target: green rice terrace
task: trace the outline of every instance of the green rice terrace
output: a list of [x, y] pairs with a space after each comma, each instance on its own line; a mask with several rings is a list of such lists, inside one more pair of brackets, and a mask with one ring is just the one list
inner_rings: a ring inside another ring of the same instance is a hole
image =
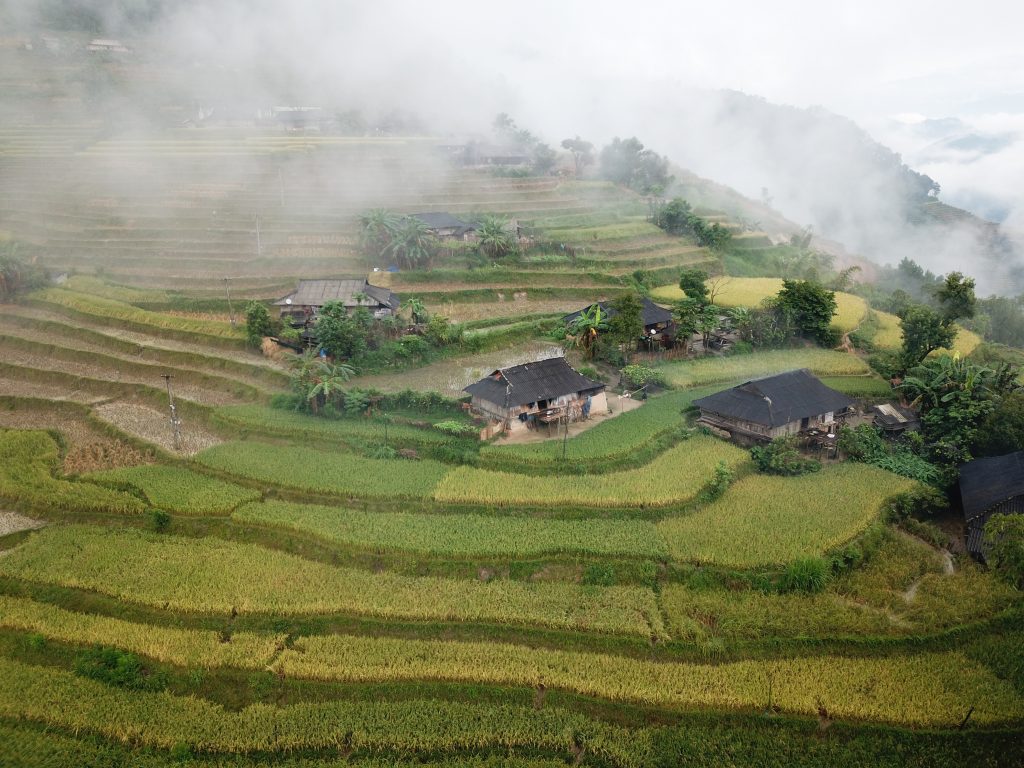
[[[426, 138], [294, 136], [256, 129], [170, 130], [158, 139], [99, 134], [86, 124], [58, 129], [25, 123], [0, 128], [0, 230], [61, 278], [0, 305], [0, 764], [14, 766], [446, 766], [546, 768], [557, 766], [1020, 766], [1024, 729], [1024, 608], [1019, 591], [951, 545], [950, 525], [904, 519], [900, 506], [923, 490], [922, 480], [895, 467], [823, 456], [820, 471], [792, 476], [760, 472], [750, 450], [696, 425], [694, 401], [754, 378], [805, 368], [861, 405], [899, 400], [860, 347], [799, 345], [745, 353], [637, 352], [660, 380], [648, 400], [558, 328], [562, 314], [638, 292], [671, 307], [681, 270], [754, 263], [775, 248], [767, 234], [745, 230], [709, 191], [695, 210], [736, 234], [728, 256], [654, 225], [645, 197], [608, 181], [449, 167]], [[247, 338], [246, 308], [253, 299], [270, 308], [302, 279], [357, 279], [422, 302], [426, 329], [362, 353], [339, 401], [321, 376], [317, 392], [295, 399], [302, 361], [291, 348]], [[601, 378], [612, 415], [517, 438], [483, 434], [486, 424], [454, 400], [465, 386], [493, 372], [565, 353], [584, 376]], [[480, 265], [464, 243], [440, 249], [429, 269], [388, 270], [362, 248], [359, 217], [371, 209], [514, 217], [529, 235], [520, 258]], [[841, 340], [871, 327], [875, 351], [900, 348], [900, 321], [857, 294], [840, 292], [834, 322]], [[756, 307], [783, 285], [768, 274], [723, 288], [720, 307]], [[320, 166], [342, 171], [350, 183], [326, 184]], [[168, 415], [171, 388], [180, 435]]]

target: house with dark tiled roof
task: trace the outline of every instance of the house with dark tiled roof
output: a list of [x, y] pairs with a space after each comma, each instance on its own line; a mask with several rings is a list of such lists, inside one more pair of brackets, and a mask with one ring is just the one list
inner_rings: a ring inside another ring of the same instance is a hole
[[812, 429], [830, 428], [853, 410], [855, 403], [851, 398], [826, 386], [806, 369], [800, 369], [746, 382], [726, 390], [696, 400], [692, 403], [700, 409], [700, 422], [738, 437], [766, 441]]
[[497, 422], [510, 431], [532, 428], [541, 425], [586, 419], [593, 413], [607, 412], [607, 402], [604, 384], [584, 376], [570, 366], [564, 357], [556, 357], [497, 370], [462, 390], [471, 395], [471, 410], [493, 422]]
[[963, 464], [960, 468], [959, 487], [966, 528], [966, 547], [971, 554], [981, 559], [985, 559], [984, 542], [984, 527], [993, 516], [1001, 514], [1024, 514], [1024, 450], [1005, 455], [979, 459]]

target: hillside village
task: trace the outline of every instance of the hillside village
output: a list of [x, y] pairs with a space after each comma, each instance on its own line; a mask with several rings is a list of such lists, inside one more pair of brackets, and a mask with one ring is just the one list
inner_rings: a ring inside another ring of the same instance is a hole
[[[911, 260], [887, 268], [841, 251], [770, 208], [687, 172], [632, 137], [597, 146], [576, 136], [549, 145], [503, 113], [477, 136], [432, 136], [415, 126], [297, 103], [228, 119], [216, 111], [167, 122], [155, 136], [108, 129], [88, 115], [48, 122], [27, 110], [0, 123], [0, 674], [0, 764], [393, 766], [946, 765], [1018, 765], [1024, 726], [1024, 350], [994, 341], [1005, 301], [980, 295], [968, 272], [930, 273]], [[130, 40], [86, 37], [75, 55], [98, 55], [126, 78], [137, 51]], [[0, 46], [0, 56], [23, 63], [58, 44]]]

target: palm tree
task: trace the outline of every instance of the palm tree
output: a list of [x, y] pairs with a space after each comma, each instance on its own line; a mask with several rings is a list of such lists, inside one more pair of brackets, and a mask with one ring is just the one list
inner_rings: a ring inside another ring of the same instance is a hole
[[515, 239], [509, 229], [509, 224], [506, 219], [496, 216], [484, 216], [481, 220], [477, 232], [479, 249], [492, 259], [500, 259], [512, 253], [516, 247]]
[[315, 369], [313, 385], [306, 396], [315, 413], [320, 405], [330, 400], [332, 396], [336, 395], [341, 392], [345, 383], [354, 375], [355, 371], [351, 366], [343, 363], [332, 364], [321, 360]]
[[587, 358], [592, 358], [594, 354], [596, 341], [601, 333], [607, 330], [608, 326], [606, 315], [599, 304], [595, 304], [582, 312], [571, 324], [568, 330], [577, 347], [582, 349]]
[[437, 246], [436, 240], [425, 223], [415, 217], [406, 217], [401, 220], [400, 224], [393, 230], [391, 239], [385, 250], [386, 254], [393, 257], [401, 267], [411, 269], [419, 267], [428, 267], [434, 256]]

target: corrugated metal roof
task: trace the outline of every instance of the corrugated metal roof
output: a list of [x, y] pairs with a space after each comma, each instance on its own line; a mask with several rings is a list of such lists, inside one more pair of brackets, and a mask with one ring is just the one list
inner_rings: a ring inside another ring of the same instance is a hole
[[522, 406], [542, 400], [550, 400], [567, 395], [590, 391], [596, 392], [604, 389], [605, 385], [585, 377], [570, 366], [564, 357], [557, 357], [498, 370], [477, 382], [466, 387], [463, 391], [499, 406]]
[[[340, 301], [347, 307], [364, 306], [372, 310], [374, 304], [397, 310], [400, 303], [398, 297], [388, 289], [371, 285], [365, 280], [300, 280], [295, 292], [275, 302], [275, 306], [309, 306], [320, 307], [331, 301]], [[359, 303], [352, 296], [361, 293], [365, 295], [372, 301]]]
[[768, 377], [752, 380], [733, 388], [694, 401], [694, 405], [701, 409], [734, 419], [750, 422], [773, 428], [806, 418], [816, 417], [831, 412], [840, 412], [853, 405], [854, 401], [845, 395], [826, 386], [806, 369], [800, 369]]

